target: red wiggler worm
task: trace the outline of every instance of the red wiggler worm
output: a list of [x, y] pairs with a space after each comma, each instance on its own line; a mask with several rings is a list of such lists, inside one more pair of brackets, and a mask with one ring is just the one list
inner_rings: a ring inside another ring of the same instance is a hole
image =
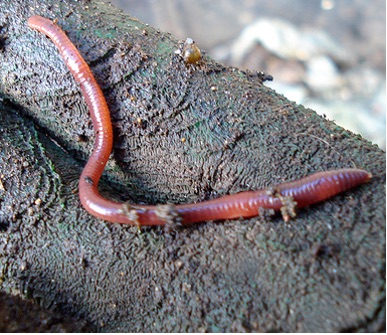
[[94, 149], [80, 177], [79, 184], [79, 197], [84, 208], [91, 214], [98, 218], [113, 222], [148, 226], [174, 224], [186, 224], [211, 220], [219, 220], [254, 217], [260, 214], [260, 209], [266, 209], [281, 210], [285, 220], [294, 215], [294, 209], [304, 207], [319, 202], [370, 180], [371, 174], [366, 171], [358, 169], [346, 169], [334, 170], [316, 173], [296, 181], [284, 183], [264, 190], [242, 192], [234, 195], [227, 195], [217, 199], [190, 204], [145, 206], [114, 202], [104, 198], [99, 194], [98, 187], [99, 181], [112, 150], [113, 140], [113, 134], [109, 111], [105, 98], [90, 69], [76, 48], [61, 29], [51, 20], [38, 16], [34, 16], [28, 19], [29, 26], [47, 35], [57, 47], [64, 61], [80, 87], [90, 112], [94, 128], [95, 138]]

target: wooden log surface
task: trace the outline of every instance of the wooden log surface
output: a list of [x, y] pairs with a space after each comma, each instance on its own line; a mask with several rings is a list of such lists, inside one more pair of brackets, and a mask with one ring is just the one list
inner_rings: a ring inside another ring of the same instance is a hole
[[[134, 19], [101, 1], [7, 1], [0, 2], [0, 139], [0, 290], [29, 299], [59, 315], [82, 319], [99, 331], [334, 331], [379, 331], [385, 325], [385, 153], [376, 146], [278, 94], [263, 84], [266, 75], [225, 67], [206, 56], [196, 65], [187, 65], [175, 51], [182, 47], [178, 39]], [[101, 184], [101, 192], [111, 199], [149, 204], [199, 201], [245, 190], [259, 189], [328, 169], [355, 167], [366, 169], [374, 175], [371, 182], [315, 206], [298, 211], [296, 218], [285, 224], [279, 215], [220, 222], [209, 222], [171, 231], [159, 228], [138, 229], [95, 219], [81, 208], [77, 193], [77, 180], [93, 145], [93, 129], [83, 98], [52, 42], [27, 26], [27, 18], [35, 13], [58, 21], [90, 65], [103, 90], [111, 110], [115, 138], [113, 152]]]

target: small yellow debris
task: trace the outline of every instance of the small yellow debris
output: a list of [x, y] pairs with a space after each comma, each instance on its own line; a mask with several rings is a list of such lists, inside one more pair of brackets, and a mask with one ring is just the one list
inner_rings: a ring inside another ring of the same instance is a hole
[[200, 49], [199, 49], [195, 43], [191, 38], [187, 38], [184, 44], [184, 47], [182, 51], [182, 55], [184, 59], [184, 61], [188, 64], [196, 64], [202, 57]]

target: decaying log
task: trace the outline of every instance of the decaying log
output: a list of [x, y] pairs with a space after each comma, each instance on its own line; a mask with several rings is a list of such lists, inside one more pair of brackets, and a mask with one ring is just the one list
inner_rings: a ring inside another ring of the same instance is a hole
[[[0, 2], [0, 110], [0, 270], [1, 290], [27, 298], [60, 315], [83, 319], [101, 331], [375, 331], [383, 329], [385, 321], [385, 154], [376, 146], [278, 94], [264, 85], [265, 75], [225, 67], [206, 56], [197, 64], [186, 64], [177, 51], [182, 45], [173, 36], [156, 30], [100, 1], [59, 1], [8, 0]], [[107, 98], [111, 111], [115, 137], [114, 150], [101, 185], [102, 194], [113, 199], [147, 204], [193, 202], [250, 189], [258, 189], [327, 169], [356, 166], [370, 171], [374, 176], [371, 182], [318, 205], [299, 211], [295, 219], [285, 224], [279, 215], [265, 215], [254, 219], [204, 223], [172, 231], [159, 228], [138, 229], [95, 219], [80, 207], [77, 192], [77, 179], [93, 145], [93, 130], [82, 95], [50, 40], [27, 27], [27, 18], [34, 14], [57, 19], [90, 65]]]

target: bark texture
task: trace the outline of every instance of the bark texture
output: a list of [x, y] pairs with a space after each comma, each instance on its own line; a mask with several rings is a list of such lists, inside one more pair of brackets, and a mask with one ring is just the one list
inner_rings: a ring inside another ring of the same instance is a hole
[[92, 327], [87, 325], [85, 321], [74, 319], [60, 315], [60, 313], [45, 310], [32, 301], [24, 300], [22, 298], [13, 296], [0, 292], [0, 331], [3, 333], [22, 333], [29, 332], [40, 333], [85, 332], [91, 332], [96, 330]]
[[[205, 56], [198, 65], [187, 65], [175, 51], [182, 46], [174, 37], [156, 30], [122, 13], [110, 5], [99, 1], [5, 1], [0, 2], [0, 102], [0, 266], [1, 290], [28, 298], [62, 316], [80, 318], [99, 331], [326, 331], [382, 331], [385, 323], [385, 154], [378, 147], [274, 92], [263, 85], [264, 75], [225, 67]], [[299, 211], [297, 217], [286, 225], [279, 216], [220, 222], [210, 222], [172, 231], [156, 228], [141, 230], [95, 219], [81, 208], [76, 191], [79, 174], [92, 148], [93, 130], [81, 93], [50, 40], [27, 27], [27, 18], [34, 14], [56, 18], [90, 65], [107, 98], [111, 111], [115, 136], [113, 153], [101, 185], [101, 191], [109, 198], [150, 204], [199, 201], [245, 190], [262, 188], [322, 170], [357, 166], [374, 174], [371, 182], [318, 205]]]

